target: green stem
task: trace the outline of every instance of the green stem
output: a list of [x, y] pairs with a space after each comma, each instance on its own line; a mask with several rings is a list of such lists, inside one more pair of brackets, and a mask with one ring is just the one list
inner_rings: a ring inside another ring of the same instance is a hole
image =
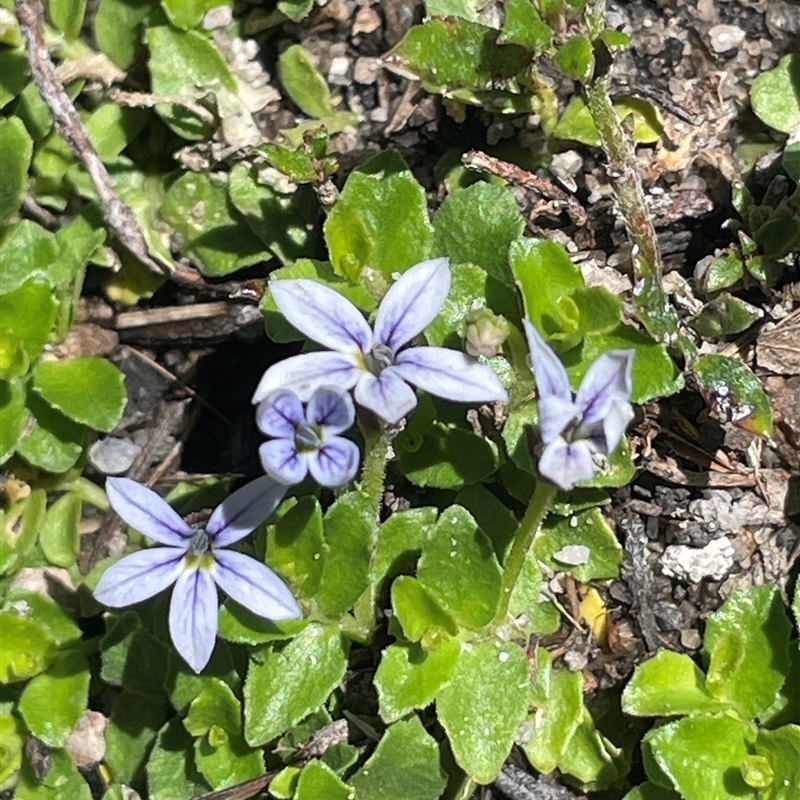
[[[608, 174], [617, 197], [630, 239], [638, 249], [638, 257], [633, 260], [639, 277], [651, 277], [659, 287], [664, 268], [652, 218], [639, 176], [631, 134], [627, 131], [615, 110], [609, 93], [610, 77], [609, 70], [605, 70], [584, 85], [588, 108], [597, 128], [603, 149], [608, 159]], [[605, 26], [605, 0], [593, 0], [586, 6], [585, 17], [588, 32], [593, 41], [601, 34]]]
[[495, 625], [499, 625], [505, 622], [512, 592], [520, 576], [528, 553], [539, 530], [557, 490], [555, 486], [543, 480], [539, 480], [536, 485], [527, 509], [519, 525], [510, 551], [505, 561], [500, 602], [494, 621]]
[[380, 516], [381, 506], [385, 489], [385, 481], [386, 467], [390, 451], [390, 445], [397, 432], [396, 428], [388, 428], [382, 425], [379, 431], [365, 432], [365, 438], [366, 450], [363, 465], [361, 487], [362, 491], [366, 493], [374, 510], [376, 521]]

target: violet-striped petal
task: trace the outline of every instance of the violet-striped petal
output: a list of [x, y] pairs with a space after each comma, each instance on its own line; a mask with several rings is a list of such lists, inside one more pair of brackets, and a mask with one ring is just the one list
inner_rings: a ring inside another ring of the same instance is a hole
[[211, 569], [211, 575], [218, 585], [235, 601], [259, 616], [274, 620], [284, 620], [302, 616], [302, 611], [285, 583], [270, 569], [247, 555], [233, 551], [220, 551], [215, 553], [216, 562]]
[[183, 559], [186, 552], [185, 547], [156, 547], [138, 551], [124, 557], [106, 569], [93, 592], [95, 598], [104, 605], [111, 607], [121, 607], [137, 603], [156, 595], [173, 584], [184, 570]]
[[425, 329], [433, 320], [443, 306], [450, 288], [451, 278], [448, 258], [439, 258], [421, 262], [407, 270], [389, 289], [382, 301], [376, 314], [375, 327], [375, 340], [388, 346], [392, 351], [396, 351]]
[[381, 372], [378, 377], [366, 371], [356, 385], [354, 394], [356, 402], [372, 411], [388, 423], [393, 424], [399, 422], [418, 404], [415, 392], [398, 374], [395, 367], [388, 367]]
[[563, 490], [570, 490], [578, 481], [591, 478], [594, 474], [594, 468], [591, 450], [588, 442], [584, 440], [569, 443], [560, 437], [545, 447], [540, 458], [538, 468], [542, 476]]
[[256, 419], [257, 425], [262, 432], [272, 437], [293, 437], [297, 426], [305, 422], [305, 414], [302, 403], [296, 393], [289, 389], [277, 389], [271, 393], [260, 402], [256, 410]]
[[404, 350], [398, 354], [395, 364], [391, 369], [408, 382], [434, 395], [453, 401], [469, 403], [478, 403], [498, 401], [507, 401], [508, 395], [498, 377], [491, 368], [459, 351], [437, 347], [418, 347]]
[[312, 396], [309, 401], [306, 412], [306, 419], [309, 424], [319, 426], [325, 429], [326, 433], [333, 435], [339, 434], [350, 428], [355, 420], [355, 408], [350, 395], [329, 387], [321, 387]]
[[255, 391], [252, 402], [260, 403], [272, 392], [278, 389], [288, 388], [294, 391], [302, 402], [307, 402], [315, 391], [322, 386], [334, 385], [346, 391], [352, 388], [365, 370], [360, 360], [360, 356], [335, 352], [314, 352], [294, 356], [274, 364], [263, 375]]
[[611, 404], [620, 400], [626, 402], [630, 399], [631, 389], [631, 372], [634, 350], [609, 350], [597, 357], [586, 372], [577, 393], [576, 404], [582, 412], [584, 422], [590, 424], [604, 418]]
[[270, 516], [281, 501], [286, 491], [285, 485], [268, 476], [264, 476], [248, 483], [226, 498], [213, 512], [206, 526], [206, 531], [213, 536], [214, 547], [225, 547], [239, 540], [250, 533]]
[[185, 547], [192, 534], [192, 529], [163, 498], [150, 489], [137, 482], [127, 478], [108, 478], [106, 482], [106, 490], [111, 506], [126, 523], [151, 539], [166, 545]]
[[261, 444], [258, 450], [261, 463], [267, 475], [286, 486], [299, 483], [305, 478], [308, 469], [306, 453], [299, 453], [293, 439], [274, 439]]
[[185, 570], [178, 579], [174, 588], [169, 611], [169, 625], [171, 638], [177, 650], [191, 668], [198, 674], [207, 665], [214, 648], [218, 623], [218, 601], [216, 587], [208, 569], [197, 568]]
[[308, 454], [308, 469], [312, 476], [320, 485], [328, 487], [340, 487], [353, 479], [358, 469], [360, 451], [355, 443], [342, 437], [336, 436], [326, 441], [320, 449]]
[[559, 397], [551, 396], [542, 396], [538, 402], [538, 421], [542, 440], [546, 445], [556, 439], [572, 421], [580, 418], [580, 411], [572, 401], [568, 402]]
[[372, 331], [362, 313], [342, 294], [317, 281], [304, 279], [270, 281], [270, 290], [279, 309], [292, 325], [311, 339], [328, 348], [344, 352], [357, 351], [365, 352], [372, 346]]
[[608, 408], [605, 416], [602, 421], [605, 441], [605, 454], [607, 455], [611, 453], [615, 450], [622, 438], [626, 429], [634, 416], [633, 408], [629, 402], [621, 400], [614, 400]]
[[528, 320], [522, 319], [528, 341], [531, 357], [531, 361], [538, 392], [540, 398], [551, 397], [557, 398], [565, 402], [572, 402], [572, 394], [568, 376], [566, 370], [556, 354], [548, 345], [535, 327]]

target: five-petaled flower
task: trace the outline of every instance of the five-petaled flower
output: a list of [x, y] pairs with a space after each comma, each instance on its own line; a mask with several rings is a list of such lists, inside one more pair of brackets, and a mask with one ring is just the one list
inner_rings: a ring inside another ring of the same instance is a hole
[[631, 403], [631, 372], [634, 350], [609, 350], [600, 355], [589, 367], [574, 398], [566, 370], [557, 356], [530, 322], [523, 320], [531, 354], [531, 360], [539, 396], [538, 409], [540, 430], [544, 447], [538, 466], [540, 474], [563, 490], [568, 490], [578, 481], [591, 478], [596, 470], [594, 455], [608, 455], [616, 449], [633, 415]]
[[283, 484], [296, 484], [303, 480], [309, 472], [321, 486], [337, 487], [347, 483], [355, 476], [359, 461], [359, 449], [355, 443], [338, 435], [350, 428], [355, 421], [355, 410], [351, 396], [331, 387], [320, 387], [311, 396], [306, 409], [297, 394], [290, 389], [278, 389], [269, 394], [257, 407], [256, 416], [258, 427], [266, 434], [274, 438], [259, 447], [260, 459], [267, 474]]
[[441, 347], [404, 347], [434, 319], [446, 300], [451, 280], [447, 258], [438, 258], [422, 262], [407, 270], [389, 289], [378, 308], [373, 331], [360, 311], [340, 293], [318, 282], [306, 279], [278, 280], [270, 283], [272, 295], [279, 309], [291, 324], [314, 341], [334, 351], [301, 354], [275, 364], [266, 371], [255, 392], [253, 402], [258, 404], [278, 388], [291, 388], [305, 403], [319, 386], [335, 385], [345, 390], [353, 389], [356, 402], [372, 411], [388, 423], [397, 423], [416, 406], [417, 400], [413, 385], [447, 400], [474, 403], [508, 400], [506, 391], [492, 369], [461, 352]]
[[301, 617], [301, 609], [283, 581], [265, 565], [242, 553], [225, 549], [251, 532], [272, 513], [285, 494], [286, 487], [266, 476], [251, 482], [232, 494], [216, 508], [203, 527], [193, 527], [152, 490], [128, 478], [108, 478], [106, 487], [111, 507], [132, 527], [164, 546], [144, 549], [124, 557], [104, 572], [94, 591], [95, 598], [108, 607], [121, 607], [145, 600], [174, 584], [169, 613], [169, 630], [176, 649], [194, 671], [199, 673], [209, 661], [215, 643], [218, 621], [218, 601], [215, 583], [230, 597], [257, 615], [275, 620]]

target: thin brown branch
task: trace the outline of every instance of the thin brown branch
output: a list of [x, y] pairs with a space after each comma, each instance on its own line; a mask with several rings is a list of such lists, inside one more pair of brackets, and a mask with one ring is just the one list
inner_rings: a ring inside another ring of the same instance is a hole
[[92, 143], [80, 117], [57, 75], [56, 69], [44, 40], [44, 8], [41, 0], [16, 0], [16, 13], [26, 44], [26, 49], [33, 80], [54, 116], [56, 128], [84, 165], [94, 184], [108, 225], [119, 240], [135, 257], [156, 274], [168, 274], [169, 270], [151, 257], [142, 233], [131, 208], [121, 200], [114, 189], [110, 176]]

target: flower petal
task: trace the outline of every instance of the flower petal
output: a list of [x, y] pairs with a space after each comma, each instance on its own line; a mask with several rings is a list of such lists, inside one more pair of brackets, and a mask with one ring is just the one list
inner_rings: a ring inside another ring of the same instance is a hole
[[385, 344], [395, 352], [427, 327], [439, 312], [445, 301], [451, 285], [451, 278], [448, 258], [438, 258], [422, 262], [410, 268], [389, 288], [378, 309], [375, 322], [375, 341]]
[[583, 440], [571, 443], [559, 437], [544, 448], [538, 466], [539, 471], [543, 477], [550, 481], [563, 490], [570, 490], [577, 481], [592, 478], [595, 470], [589, 443]]
[[607, 410], [606, 414], [602, 421], [605, 443], [605, 449], [604, 454], [609, 455], [614, 451], [622, 438], [628, 425], [634, 417], [633, 409], [630, 403], [620, 400], [614, 400]]
[[568, 424], [580, 417], [580, 411], [573, 402], [567, 402], [559, 397], [548, 396], [538, 398], [538, 410], [539, 426], [542, 440], [546, 445], [555, 440], [564, 430]]
[[133, 480], [126, 478], [108, 478], [106, 482], [106, 491], [111, 505], [116, 512], [126, 523], [151, 539], [163, 544], [184, 548], [192, 534], [192, 529], [167, 502], [152, 490]]
[[302, 612], [291, 592], [284, 582], [269, 568], [247, 555], [233, 551], [215, 552], [216, 563], [211, 567], [211, 574], [219, 586], [235, 601], [259, 616], [274, 620], [281, 620], [302, 617]]
[[333, 350], [348, 352], [358, 351], [365, 352], [372, 346], [372, 331], [363, 314], [342, 294], [319, 282], [307, 279], [273, 280], [269, 285], [273, 297], [281, 312], [292, 325], [311, 339]]
[[308, 469], [312, 476], [320, 485], [328, 487], [339, 487], [352, 480], [358, 469], [360, 454], [358, 446], [353, 442], [342, 437], [334, 436], [327, 440], [319, 450], [308, 455]]
[[597, 357], [585, 374], [576, 397], [576, 404], [583, 414], [583, 423], [590, 424], [604, 418], [611, 404], [616, 401], [629, 402], [631, 393], [631, 372], [634, 354], [634, 350], [609, 350]]
[[206, 530], [213, 538], [214, 547], [225, 547], [239, 540], [251, 532], [269, 517], [281, 501], [286, 492], [286, 485], [278, 482], [269, 476], [264, 476], [248, 483], [229, 496], [215, 509], [206, 525]]
[[264, 433], [273, 437], [290, 438], [294, 437], [297, 426], [305, 422], [305, 414], [302, 403], [296, 393], [288, 389], [277, 389], [265, 397], [259, 404], [256, 410], [256, 420], [258, 428]]
[[316, 352], [302, 354], [280, 361], [267, 369], [260, 381], [252, 399], [252, 403], [259, 403], [277, 389], [288, 388], [293, 390], [302, 402], [307, 402], [315, 390], [322, 386], [334, 385], [345, 391], [353, 387], [365, 370], [359, 363], [356, 355], [346, 355], [334, 352]]
[[372, 411], [388, 423], [393, 424], [398, 422], [410, 412], [417, 404], [416, 392], [397, 374], [396, 367], [387, 367], [378, 377], [367, 372], [360, 379], [356, 386], [354, 394], [356, 402]]
[[344, 393], [335, 388], [327, 387], [321, 387], [312, 396], [309, 401], [306, 413], [306, 418], [309, 424], [321, 426], [328, 434], [335, 435], [343, 432], [352, 426], [355, 420], [355, 409], [352, 399], [348, 393]]
[[184, 571], [176, 583], [171, 600], [169, 612], [169, 627], [172, 640], [178, 652], [195, 672], [199, 673], [207, 664], [214, 648], [218, 623], [218, 600], [216, 588], [209, 569], [198, 568]]
[[478, 403], [498, 401], [507, 401], [508, 396], [498, 377], [491, 368], [459, 351], [437, 347], [418, 347], [405, 350], [398, 354], [395, 365], [391, 368], [410, 383], [432, 394], [449, 400], [470, 403]]
[[126, 556], [109, 567], [102, 575], [93, 593], [95, 598], [104, 605], [111, 607], [122, 607], [134, 604], [154, 596], [174, 583], [184, 570], [183, 559], [186, 553], [185, 547], [157, 547], [141, 550]]
[[258, 451], [262, 466], [269, 477], [287, 486], [299, 483], [305, 478], [308, 469], [306, 454], [299, 453], [293, 440], [283, 439], [274, 439], [261, 445]]

